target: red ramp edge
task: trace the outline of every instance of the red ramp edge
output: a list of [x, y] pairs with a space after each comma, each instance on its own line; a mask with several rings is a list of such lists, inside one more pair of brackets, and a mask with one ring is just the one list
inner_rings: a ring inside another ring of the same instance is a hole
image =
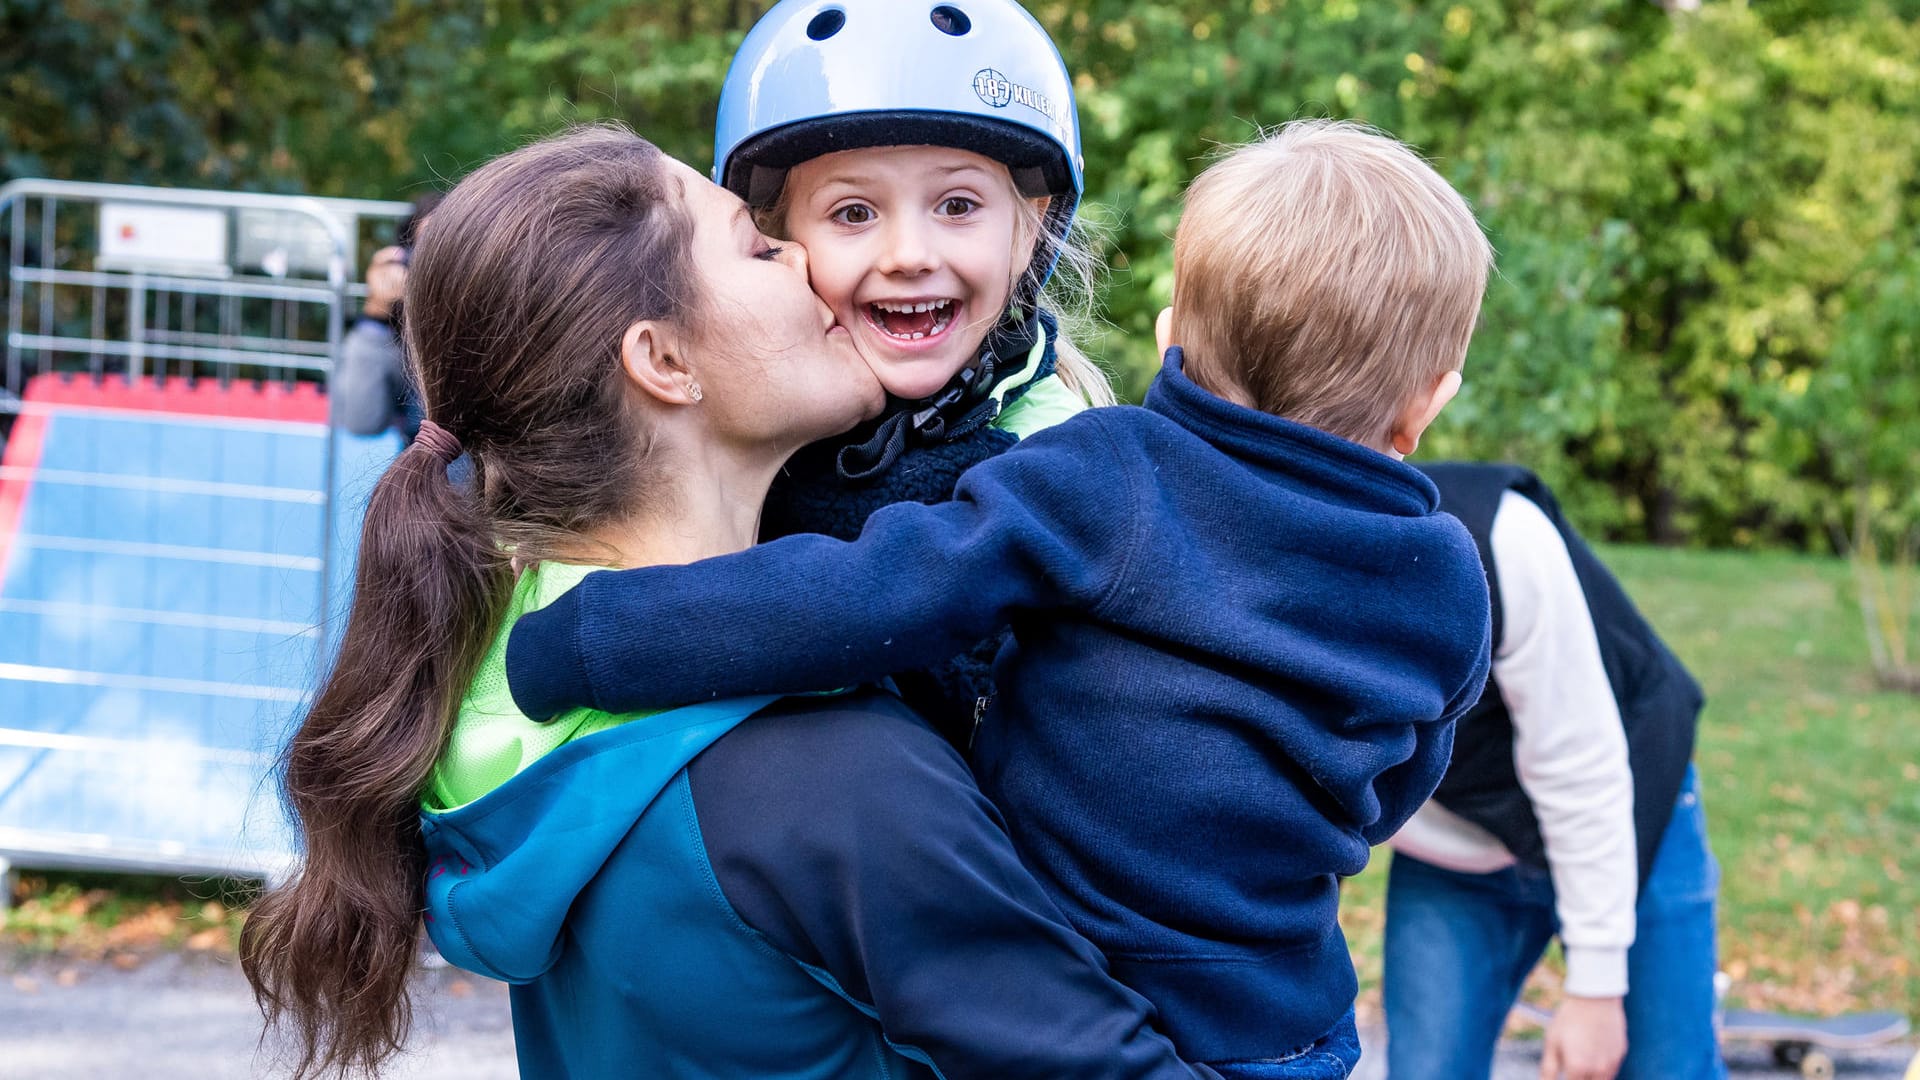
[[193, 416], [326, 424], [329, 403], [317, 383], [234, 382], [224, 386], [209, 378], [191, 382], [177, 377], [163, 381], [149, 376], [130, 381], [114, 375], [99, 380], [48, 373], [29, 378], [22, 397], [30, 413], [37, 406], [63, 406]]

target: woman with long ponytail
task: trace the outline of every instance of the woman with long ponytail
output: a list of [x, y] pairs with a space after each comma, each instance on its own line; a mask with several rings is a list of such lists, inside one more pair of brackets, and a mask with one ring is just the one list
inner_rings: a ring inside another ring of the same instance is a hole
[[[258, 901], [242, 933], [241, 961], [270, 1027], [283, 1033], [294, 1076], [372, 1074], [405, 1045], [422, 928], [453, 964], [511, 983], [517, 1051], [523, 1076], [922, 1076], [928, 1063], [949, 1076], [1189, 1076], [1138, 997], [1118, 986], [1028, 875], [957, 754], [896, 699], [871, 688], [832, 697], [719, 701], [640, 717], [579, 710], [542, 725], [515, 710], [503, 674], [506, 631], [518, 615], [553, 602], [594, 568], [684, 562], [749, 546], [771, 480], [792, 451], [877, 414], [883, 395], [843, 329], [807, 286], [804, 251], [767, 241], [738, 200], [622, 128], [579, 129], [494, 160], [460, 183], [439, 207], [410, 267], [407, 335], [427, 417], [418, 438], [379, 481], [366, 514], [351, 614], [339, 655], [282, 758], [283, 791], [305, 841], [298, 872]], [[473, 480], [456, 486], [447, 467], [464, 454]]]
[[243, 930], [242, 963], [271, 1021], [290, 1019], [302, 1053], [298, 1072], [342, 1066], [369, 1067], [400, 1047], [410, 1020], [406, 990], [419, 951], [420, 887], [426, 869], [418, 822], [420, 785], [445, 744], [447, 726], [510, 582], [508, 568], [472, 503], [447, 477], [452, 437], [430, 421], [379, 482], [368, 507], [356, 583], [356, 601], [335, 667], [283, 758], [283, 787], [306, 838], [303, 871], [290, 885], [261, 897]]

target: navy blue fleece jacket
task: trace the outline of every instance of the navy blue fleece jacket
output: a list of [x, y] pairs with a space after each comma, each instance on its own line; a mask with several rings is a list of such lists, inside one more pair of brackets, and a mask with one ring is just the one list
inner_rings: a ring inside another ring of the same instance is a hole
[[839, 686], [948, 657], [1004, 622], [1015, 632], [994, 667], [998, 693], [979, 730], [973, 762], [983, 790], [1005, 811], [1017, 845], [1072, 922], [1109, 956], [1115, 975], [1159, 1006], [1162, 1027], [1190, 1061], [1265, 1062], [1298, 1052], [1343, 1024], [1357, 984], [1336, 918], [1338, 878], [1361, 871], [1370, 851], [1427, 799], [1449, 762], [1453, 719], [1479, 697], [1487, 674], [1490, 607], [1474, 542], [1418, 471], [1374, 450], [1213, 397], [1185, 378], [1175, 349], [1142, 406], [1089, 410], [966, 472], [951, 503], [882, 508], [854, 543], [797, 535], [694, 566], [599, 573], [514, 628], [506, 658], [515, 701], [537, 719], [580, 704], [614, 712], [710, 698]]

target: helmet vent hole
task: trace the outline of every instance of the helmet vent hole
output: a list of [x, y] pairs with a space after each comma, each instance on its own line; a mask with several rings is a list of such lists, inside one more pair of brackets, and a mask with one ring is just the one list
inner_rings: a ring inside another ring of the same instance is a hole
[[824, 41], [834, 36], [845, 26], [846, 18], [845, 12], [838, 8], [829, 8], [822, 11], [809, 22], [806, 33], [814, 41]]
[[932, 9], [930, 16], [933, 25], [943, 33], [956, 37], [966, 35], [971, 29], [971, 19], [962, 11], [953, 5], [941, 5]]

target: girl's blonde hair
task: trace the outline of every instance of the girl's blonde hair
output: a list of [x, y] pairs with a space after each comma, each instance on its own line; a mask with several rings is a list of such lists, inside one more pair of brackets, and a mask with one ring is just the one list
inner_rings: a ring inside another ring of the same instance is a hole
[[1108, 373], [1073, 342], [1075, 338], [1097, 333], [1099, 325], [1098, 290], [1106, 265], [1100, 251], [1098, 231], [1081, 214], [1068, 218], [1040, 211], [1029, 199], [1018, 199], [1024, 224], [1037, 239], [1037, 251], [1055, 256], [1054, 271], [1038, 297], [1040, 306], [1054, 316], [1059, 327], [1055, 342], [1056, 370], [1063, 384], [1096, 407], [1116, 404], [1117, 400]]
[[[1063, 384], [1095, 407], [1118, 403], [1108, 373], [1074, 343], [1074, 339], [1098, 333], [1098, 289], [1105, 267], [1096, 229], [1078, 215], [1061, 221], [1063, 216], [1043, 212], [1016, 190], [1010, 172], [1006, 179], [1020, 216], [1014, 240], [1016, 273], [1009, 292], [1010, 304], [1020, 291], [1019, 286], [1033, 261], [1022, 262], [1020, 249], [1026, 236], [1035, 236], [1036, 252], [1050, 252], [1055, 258], [1055, 268], [1039, 297], [1039, 305], [1056, 319], [1058, 330], [1055, 338], [1056, 372]], [[767, 235], [790, 240], [786, 219], [792, 202], [792, 188], [784, 185], [774, 204], [752, 211], [757, 227]]]

